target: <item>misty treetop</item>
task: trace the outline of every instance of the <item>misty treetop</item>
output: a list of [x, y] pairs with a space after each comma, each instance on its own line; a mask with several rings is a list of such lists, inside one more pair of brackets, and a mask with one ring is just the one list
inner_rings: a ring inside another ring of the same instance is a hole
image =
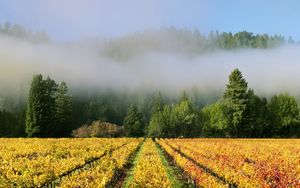
[[221, 49], [226, 50], [241, 49], [245, 49], [249, 48], [254, 49], [264, 49], [277, 47], [283, 44], [290, 43], [295, 43], [291, 37], [287, 41], [282, 35], [255, 34], [247, 31], [243, 31], [235, 33], [227, 32], [212, 31], [207, 35], [202, 34], [198, 30], [178, 29], [172, 27], [168, 28], [164, 28], [159, 30], [149, 30], [122, 37], [118, 39], [108, 40], [104, 46], [104, 53], [109, 57], [119, 60], [126, 60], [139, 55], [151, 52], [169, 53], [171, 52], [181, 54], [195, 55], [210, 52]]
[[125, 128], [127, 131], [127, 136], [132, 137], [140, 137], [144, 135], [144, 131], [145, 127], [144, 119], [143, 115], [135, 105], [131, 105], [128, 109], [127, 113], [124, 119], [124, 124]]
[[34, 32], [27, 29], [21, 25], [17, 24], [11, 24], [7, 22], [0, 24], [0, 34], [4, 35], [5, 36], [16, 37], [14, 38], [24, 39], [33, 42], [46, 42], [50, 40], [50, 38], [46, 32], [42, 31], [38, 31]]
[[[254, 90], [249, 88], [247, 83], [241, 72], [235, 68], [230, 75], [223, 97], [216, 102], [205, 106], [201, 109], [197, 111], [197, 104], [190, 99], [185, 91], [176, 103], [166, 104], [162, 99], [161, 94], [155, 97], [149, 122], [145, 132], [149, 137], [240, 137], [244, 138], [249, 137], [300, 137], [300, 122], [299, 109], [296, 98], [287, 94], [274, 95], [268, 103], [267, 98], [261, 98], [255, 94]], [[130, 136], [138, 136], [135, 133]], [[133, 122], [130, 126], [134, 127]]]
[[[114, 38], [107, 40], [101, 40], [97, 41], [100, 51], [106, 56], [118, 60], [127, 60], [142, 54], [154, 52], [162, 52], [166, 53], [175, 52], [180, 54], [195, 55], [213, 51], [220, 49], [226, 50], [250, 48], [264, 49], [277, 47], [286, 43], [293, 44], [296, 42], [290, 37], [287, 39], [281, 35], [257, 34], [247, 31], [241, 31], [236, 33], [228, 32], [211, 31], [207, 34], [203, 34], [198, 30], [182, 29], [178, 29], [174, 27], [168, 27], [155, 30], [146, 30], [142, 32], [137, 32], [118, 38]], [[21, 25], [5, 22], [5, 23], [0, 24], [0, 35], [8, 36], [35, 42], [46, 42], [51, 40], [47, 33], [43, 31], [38, 31], [34, 32], [27, 29]]]
[[254, 92], [254, 90], [247, 87], [247, 83], [238, 69], [236, 69], [229, 75], [229, 82], [226, 87], [225, 92], [222, 99], [213, 104], [207, 106], [202, 109], [203, 135], [208, 136], [240, 137], [299, 137], [300, 133], [299, 112], [297, 103], [295, 97], [286, 94], [274, 95], [268, 103], [267, 99], [258, 97]]
[[[246, 81], [239, 69], [234, 69], [230, 75], [223, 97], [216, 102], [205, 106], [199, 111], [196, 110], [195, 103], [192, 103], [188, 96], [184, 94], [180, 101], [176, 104], [164, 105], [159, 108], [154, 108], [148, 129], [148, 136], [157, 137], [239, 137], [245, 138], [248, 137], [300, 137], [300, 123], [299, 108], [295, 97], [286, 94], [274, 95], [268, 103], [267, 98], [260, 98], [255, 94], [253, 89], [249, 89]], [[155, 104], [162, 104], [160, 102]]]

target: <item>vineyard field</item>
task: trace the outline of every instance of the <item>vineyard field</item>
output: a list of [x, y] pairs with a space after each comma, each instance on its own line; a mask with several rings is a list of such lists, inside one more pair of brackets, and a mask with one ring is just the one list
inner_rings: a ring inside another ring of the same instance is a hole
[[88, 138], [76, 139], [66, 138], [58, 139], [0, 138], [0, 187], [124, 187], [246, 187], [291, 187], [300, 188], [300, 140], [296, 139], [173, 139], [127, 138]]
[[177, 163], [181, 167], [194, 178], [196, 183], [202, 186], [211, 187], [233, 186], [236, 187], [300, 187], [300, 140], [276, 139], [190, 139], [166, 139], [158, 141], [162, 146]]

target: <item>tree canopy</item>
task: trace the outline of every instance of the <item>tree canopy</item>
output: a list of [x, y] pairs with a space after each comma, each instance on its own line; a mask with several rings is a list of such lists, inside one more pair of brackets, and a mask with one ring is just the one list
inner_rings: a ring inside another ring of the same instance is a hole
[[44, 80], [42, 75], [34, 75], [32, 81], [31, 85], [28, 99], [28, 103], [26, 113], [26, 126], [25, 131], [28, 137], [36, 136], [47, 137], [56, 137], [61, 136], [63, 131], [67, 130], [65, 126], [70, 120], [70, 113], [72, 108], [71, 103], [71, 98], [67, 95], [68, 90], [66, 85], [63, 81], [59, 86], [49, 76]]
[[[11, 105], [11, 101], [1, 97], [0, 122], [0, 136], [7, 137], [25, 136], [34, 137], [70, 137], [73, 130], [81, 130], [78, 132], [85, 132], [91, 128], [83, 125], [89, 125], [93, 122], [108, 122], [121, 126], [117, 136], [139, 137], [143, 136], [156, 137], [275, 137], [300, 137], [299, 107], [296, 98], [288, 94], [278, 94], [268, 98], [258, 96], [253, 89], [248, 88], [248, 84], [239, 69], [234, 69], [230, 74], [222, 97], [213, 102], [203, 103], [203, 94], [193, 91], [185, 91], [175, 98], [168, 97], [160, 92], [146, 95], [142, 93], [141, 95], [117, 94], [112, 92], [93, 94], [88, 97], [70, 96], [66, 82], [57, 83], [49, 77], [44, 77], [40, 75], [34, 75], [31, 84], [27, 104], [18, 108], [8, 110], [4, 107]], [[109, 131], [99, 130], [97, 125], [94, 130], [101, 132], [100, 136], [111, 136]]]

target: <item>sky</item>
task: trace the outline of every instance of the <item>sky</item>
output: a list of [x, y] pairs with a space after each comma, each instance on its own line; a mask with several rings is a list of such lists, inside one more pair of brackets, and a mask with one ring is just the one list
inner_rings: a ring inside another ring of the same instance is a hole
[[298, 23], [300, 16], [300, 1], [296, 0], [214, 0], [105, 0], [28, 0], [24, 1], [16, 0], [0, 0], [0, 23], [9, 22], [15, 24], [20, 24], [31, 30], [45, 30], [53, 39], [62, 40], [74, 40], [85, 38], [109, 38], [122, 36], [131, 33], [148, 29], [154, 29], [173, 26], [179, 28], [197, 29], [203, 33], [207, 33], [211, 30], [216, 30], [229, 32], [236, 32], [244, 30], [250, 31], [256, 33], [281, 34], [287, 37], [291, 36], [296, 40], [300, 40], [300, 27]]

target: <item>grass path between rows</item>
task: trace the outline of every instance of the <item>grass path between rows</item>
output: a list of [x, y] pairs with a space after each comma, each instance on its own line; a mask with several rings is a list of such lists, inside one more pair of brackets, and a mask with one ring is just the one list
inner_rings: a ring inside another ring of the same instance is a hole
[[130, 155], [126, 164], [122, 168], [115, 172], [115, 174], [111, 181], [104, 187], [108, 188], [121, 188], [124, 182], [127, 177], [127, 175], [129, 171], [134, 165], [133, 163], [135, 160], [142, 147], [142, 146], [145, 141], [145, 139], [142, 141], [141, 141], [133, 153], [131, 154]]
[[[175, 188], [181, 188], [183, 187], [188, 188], [192, 188], [196, 186], [192, 183], [188, 183], [190, 182], [186, 175], [181, 174], [184, 172], [181, 169], [175, 165], [170, 163], [171, 161], [167, 157], [160, 145], [155, 141], [153, 141], [155, 144], [155, 148], [158, 152], [161, 161], [164, 168], [165, 168], [167, 177], [170, 181], [172, 183], [172, 187]], [[130, 170], [127, 172], [125, 180], [123, 183], [122, 188], [129, 188], [132, 184], [134, 180], [134, 175], [136, 167], [138, 163], [141, 158], [141, 154], [143, 150], [144, 144], [146, 142], [144, 142], [137, 153], [135, 159], [133, 160], [133, 164]]]
[[169, 178], [172, 183], [173, 188], [181, 188], [183, 187], [188, 188], [192, 188], [197, 187], [192, 183], [190, 183], [191, 181], [188, 176], [184, 174], [184, 173], [179, 167], [175, 165], [175, 163], [171, 161], [173, 159], [168, 158], [162, 147], [155, 141], [156, 146], [160, 155], [162, 162], [162, 163], [166, 169], [168, 178]]
[[126, 174], [126, 177], [124, 181], [122, 186], [120, 187], [124, 188], [128, 188], [131, 183], [133, 180], [134, 174], [134, 170], [140, 158], [141, 154], [141, 152], [143, 148], [145, 141], [146, 140], [144, 140], [140, 148], [139, 147], [139, 151], [137, 151], [136, 155], [132, 163], [132, 166]]

